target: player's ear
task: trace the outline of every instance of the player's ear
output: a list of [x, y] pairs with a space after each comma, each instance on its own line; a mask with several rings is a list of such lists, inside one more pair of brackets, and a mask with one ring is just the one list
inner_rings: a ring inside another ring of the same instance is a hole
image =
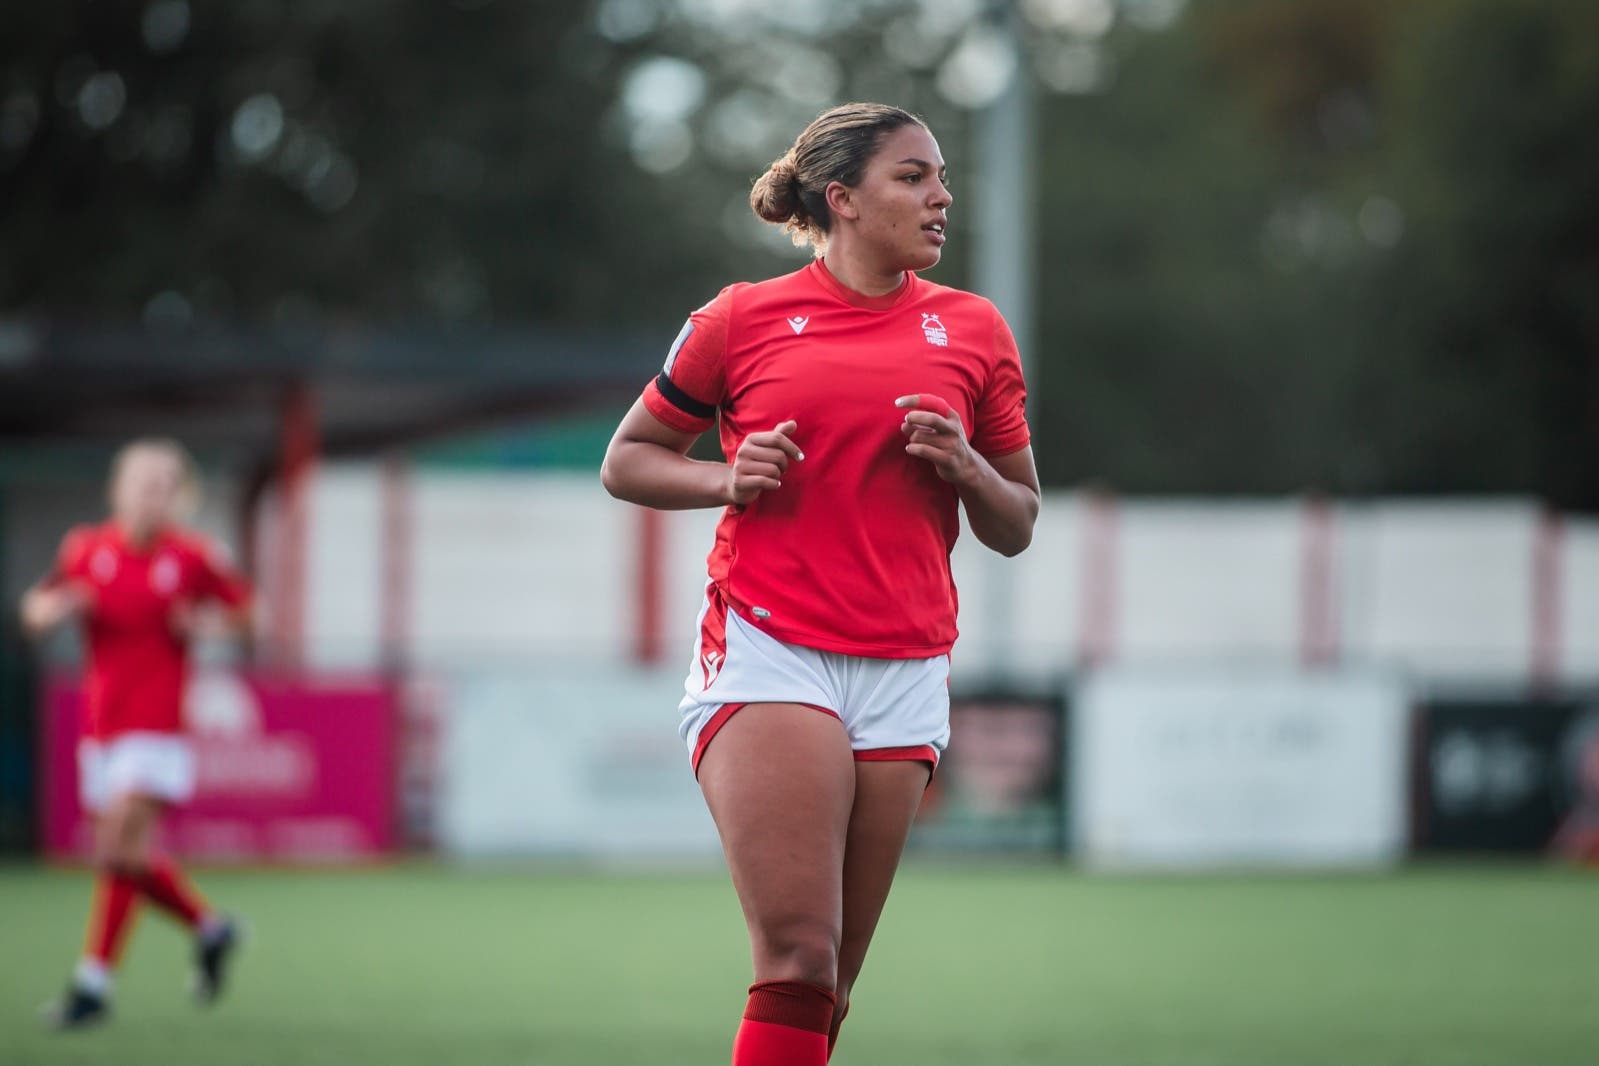
[[859, 219], [860, 213], [850, 188], [842, 183], [836, 181], [830, 183], [824, 191], [824, 196], [833, 217], [854, 221]]

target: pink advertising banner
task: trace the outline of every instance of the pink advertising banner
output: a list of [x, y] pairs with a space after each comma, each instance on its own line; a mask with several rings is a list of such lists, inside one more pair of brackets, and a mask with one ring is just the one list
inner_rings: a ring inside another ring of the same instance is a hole
[[[196, 756], [197, 778], [194, 800], [171, 813], [164, 826], [166, 844], [184, 857], [213, 862], [342, 862], [377, 858], [396, 845], [395, 749], [397, 712], [394, 687], [382, 679], [285, 677], [210, 670], [195, 673], [185, 698], [185, 719]], [[90, 832], [79, 803], [76, 751], [80, 732], [81, 687], [76, 677], [60, 676], [48, 680], [43, 695], [41, 798], [42, 840], [47, 855], [72, 861], [90, 854]]]

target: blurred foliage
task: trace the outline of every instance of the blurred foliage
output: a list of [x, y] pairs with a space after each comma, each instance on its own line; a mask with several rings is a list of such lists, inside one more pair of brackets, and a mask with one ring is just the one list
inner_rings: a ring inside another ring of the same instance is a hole
[[1180, 32], [1119, 39], [1119, 78], [1101, 97], [1050, 99], [1045, 116], [1041, 273], [1044, 355], [1035, 420], [1046, 436], [1040, 462], [1053, 482], [1100, 479], [1124, 488], [1169, 492], [1452, 492], [1540, 494], [1566, 507], [1599, 507], [1599, 280], [1599, 9], [1573, 3], [1431, 0], [1401, 7], [1364, 0], [1235, 0], [1192, 8]]
[[[1047, 480], [1160, 492], [1514, 492], [1599, 509], [1599, 8], [1569, 0], [1211, 0], [1192, 4], [1170, 27], [1135, 17], [1151, 0], [1123, 0], [1115, 24], [1082, 37], [1102, 78], [1063, 78], [1042, 35], [1027, 44], [1040, 87], [1034, 444]], [[953, 104], [941, 58], [971, 42], [970, 26], [918, 27], [980, 16], [980, 3], [874, 0], [782, 7], [727, 0], [561, 0], [533, 5], [490, 0], [248, 0], [227, 4], [71, 2], [0, 9], [0, 308], [155, 319], [213, 314], [281, 325], [335, 318], [648, 323], [669, 338], [679, 317], [733, 278], [770, 276], [802, 261], [754, 223], [743, 205], [750, 181], [812, 113], [838, 98], [890, 98], [929, 116], [957, 180], [954, 241], [936, 280], [967, 284], [965, 194], [980, 177], [967, 113]], [[1025, 10], [1079, 16], [1096, 5], [1035, 1]]]
[[[616, 80], [608, 49], [588, 28], [581, 0], [524, 3], [246, 0], [212, 3], [67, 0], [0, 7], [0, 305], [106, 315], [220, 315], [292, 326], [333, 314], [376, 318], [600, 320], [677, 312], [719, 268], [718, 243], [677, 225], [669, 192], [644, 179], [602, 135]], [[676, 256], [682, 271], [663, 269]]]

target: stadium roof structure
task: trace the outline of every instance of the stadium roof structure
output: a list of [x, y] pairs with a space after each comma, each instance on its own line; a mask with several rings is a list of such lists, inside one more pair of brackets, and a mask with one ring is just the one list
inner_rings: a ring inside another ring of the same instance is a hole
[[[306, 642], [310, 475], [319, 456], [386, 453], [385, 496], [385, 558], [398, 558], [407, 523], [401, 446], [477, 427], [630, 401], [659, 363], [662, 338], [640, 331], [410, 324], [381, 327], [337, 324], [293, 331], [199, 321], [175, 331], [156, 325], [0, 319], [0, 482], [101, 479], [109, 452], [133, 436], [175, 436], [189, 447], [204, 466], [226, 468], [237, 489], [239, 558], [272, 603], [269, 628], [256, 636], [275, 664], [300, 664]], [[265, 502], [271, 489], [278, 490], [268, 539], [274, 562], [265, 572], [257, 566]], [[385, 647], [400, 645], [389, 629], [401, 593], [388, 593], [385, 602]]]
[[661, 338], [653, 333], [528, 327], [334, 325], [291, 331], [198, 321], [180, 332], [131, 324], [99, 324], [56, 320], [0, 321], [0, 454], [14, 463], [49, 462], [52, 455], [86, 449], [98, 452], [139, 434], [176, 436], [202, 455], [266, 473], [282, 450], [288, 406], [309, 401], [316, 449], [321, 455], [366, 453], [507, 419], [575, 410], [633, 397], [660, 357]]

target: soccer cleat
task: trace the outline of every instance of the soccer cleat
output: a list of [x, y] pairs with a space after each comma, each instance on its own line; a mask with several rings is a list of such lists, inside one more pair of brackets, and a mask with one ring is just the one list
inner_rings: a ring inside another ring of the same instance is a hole
[[48, 1029], [61, 1032], [91, 1028], [105, 1022], [110, 1016], [109, 1000], [104, 996], [90, 992], [74, 984], [63, 995], [58, 1001], [46, 1005], [41, 1011], [41, 1020]]
[[215, 928], [202, 933], [197, 937], [196, 956], [196, 969], [193, 990], [196, 1001], [202, 1005], [209, 1005], [215, 1002], [221, 994], [231, 957], [242, 941], [242, 931], [234, 918], [223, 916]]

